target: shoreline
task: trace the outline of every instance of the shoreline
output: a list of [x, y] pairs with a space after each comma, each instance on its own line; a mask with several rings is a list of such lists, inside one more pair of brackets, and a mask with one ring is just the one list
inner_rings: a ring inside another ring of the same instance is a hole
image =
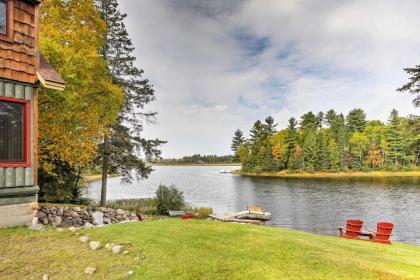
[[236, 166], [240, 167], [242, 165], [239, 163], [205, 163], [201, 164], [185, 163], [176, 164], [168, 163], [153, 163], [152, 166]]
[[[101, 180], [102, 179], [102, 175], [101, 174], [97, 174], [95, 175], [91, 175], [83, 176], [83, 180], [87, 183], [89, 183]], [[120, 174], [108, 174], [108, 178], [120, 177], [122, 175]]]
[[360, 171], [354, 172], [317, 172], [311, 173], [307, 172], [297, 173], [289, 173], [284, 171], [272, 173], [267, 172], [259, 173], [247, 172], [243, 172], [240, 170], [236, 170], [231, 173], [238, 175], [248, 177], [278, 178], [283, 178], [290, 179], [288, 178], [303, 179], [327, 179], [336, 178], [340, 179], [355, 178], [420, 178], [420, 171], [404, 171], [392, 172], [386, 171], [364, 172]]

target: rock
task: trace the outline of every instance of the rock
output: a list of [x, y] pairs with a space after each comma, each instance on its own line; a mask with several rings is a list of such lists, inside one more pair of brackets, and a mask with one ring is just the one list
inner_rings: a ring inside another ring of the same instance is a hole
[[80, 237], [79, 240], [80, 242], [85, 243], [89, 240], [89, 237], [85, 235], [84, 235]]
[[84, 226], [84, 228], [91, 228], [96, 227], [94, 225], [88, 222], [86, 222]]
[[87, 267], [84, 272], [86, 273], [84, 274], [92, 275], [96, 272], [96, 268], [94, 267]]
[[130, 251], [125, 251], [124, 250], [123, 255], [127, 255], [129, 252]]
[[39, 221], [38, 217], [33, 217], [32, 221], [32, 225], [36, 225], [40, 222]]
[[43, 230], [44, 228], [43, 224], [36, 224], [31, 226], [28, 228], [31, 230]]
[[126, 214], [126, 211], [125, 211], [121, 209], [117, 209], [116, 212], [118, 215], [122, 215]]
[[89, 244], [90, 248], [93, 250], [98, 250], [100, 247], [100, 242], [95, 241], [91, 241]]
[[48, 274], [44, 274], [42, 278], [42, 280], [48, 280], [49, 278]]
[[76, 232], [77, 229], [73, 226], [71, 227], [69, 227], [68, 230], [70, 230], [72, 232]]
[[108, 218], [104, 218], [103, 221], [104, 224], [111, 224], [111, 220]]
[[39, 219], [42, 219], [46, 218], [47, 215], [42, 211], [38, 211], [37, 216]]
[[53, 226], [56, 227], [62, 223], [62, 218], [59, 216], [55, 216], [52, 223]]
[[124, 246], [118, 245], [114, 245], [112, 248], [112, 252], [115, 254], [119, 254], [121, 251], [123, 247]]
[[79, 214], [78, 213], [74, 211], [75, 212], [72, 212], [71, 216], [74, 218], [78, 218], [79, 216]]
[[77, 212], [80, 212], [81, 210], [81, 208], [79, 207], [74, 207], [73, 210]]
[[59, 207], [57, 211], [57, 215], [56, 213], [57, 216], [62, 216], [64, 212], [64, 207]]

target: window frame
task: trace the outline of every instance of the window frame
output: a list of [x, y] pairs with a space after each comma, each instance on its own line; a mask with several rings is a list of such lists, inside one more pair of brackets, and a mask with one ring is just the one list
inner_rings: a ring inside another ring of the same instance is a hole
[[31, 167], [31, 133], [30, 129], [31, 125], [30, 120], [31, 122], [30, 113], [30, 100], [20, 99], [9, 97], [0, 96], [0, 101], [15, 103], [24, 104], [24, 114], [23, 119], [24, 125], [23, 130], [24, 128], [24, 137], [23, 141], [24, 159], [22, 162], [0, 162], [0, 167]]
[[0, 0], [0, 1], [5, 3], [6, 5], [6, 34], [1, 34], [0, 32], [0, 40], [6, 41], [9, 42], [13, 42], [14, 24], [14, 0]]

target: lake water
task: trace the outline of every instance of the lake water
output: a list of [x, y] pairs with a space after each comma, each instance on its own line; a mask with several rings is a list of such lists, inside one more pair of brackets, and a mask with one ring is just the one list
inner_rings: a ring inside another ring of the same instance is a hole
[[[272, 214], [271, 225], [284, 227], [316, 233], [332, 235], [338, 235], [337, 227], [344, 224], [347, 219], [360, 219], [365, 221], [364, 228], [375, 229], [377, 221], [388, 221], [394, 223], [394, 228], [392, 240], [420, 245], [420, 178], [396, 179], [365, 179], [361, 180], [347, 179], [328, 179], [315, 180], [256, 178], [243, 177], [232, 174], [220, 174], [221, 170], [233, 170], [239, 167], [201, 166], [155, 166], [155, 170], [148, 179], [128, 185], [122, 185], [119, 178], [109, 178], [108, 199], [135, 198], [153, 197], [159, 184], [174, 184], [183, 192], [187, 201], [195, 206], [212, 207], [216, 214], [223, 214], [229, 212], [244, 210], [247, 205], [255, 205], [263, 207]], [[100, 199], [100, 182], [93, 182], [89, 190], [89, 198]]]

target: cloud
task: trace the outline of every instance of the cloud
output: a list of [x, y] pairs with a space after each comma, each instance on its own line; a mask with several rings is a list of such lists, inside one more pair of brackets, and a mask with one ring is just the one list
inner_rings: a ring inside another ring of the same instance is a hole
[[157, 100], [147, 108], [159, 111], [159, 125], [145, 127], [145, 136], [162, 138], [169, 141], [163, 148], [165, 158], [195, 153], [229, 154], [230, 140], [235, 129], [239, 128], [247, 132], [255, 120], [273, 115], [281, 127], [286, 125], [288, 117], [298, 117], [307, 111], [325, 111], [331, 108], [344, 113], [356, 107], [365, 109], [369, 118], [385, 120], [394, 106], [403, 114], [418, 113], [411, 103], [412, 96], [394, 93], [408, 78], [401, 68], [418, 64], [420, 59], [420, 38], [418, 34], [420, 1], [331, 1], [264, 1], [264, 6], [259, 0], [237, 1], [174, 0], [135, 1], [121, 0], [121, 9], [128, 14], [126, 23], [136, 49], [137, 62], [155, 86]]

